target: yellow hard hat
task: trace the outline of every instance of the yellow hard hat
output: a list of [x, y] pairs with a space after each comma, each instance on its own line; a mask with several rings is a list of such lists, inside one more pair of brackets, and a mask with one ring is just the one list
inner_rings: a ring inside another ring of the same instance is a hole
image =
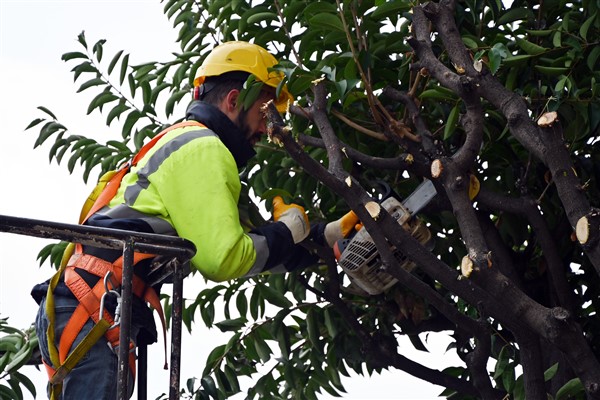
[[[238, 71], [242, 71], [247, 72], [255, 76], [255, 79], [276, 89], [284, 77], [282, 72], [268, 69], [278, 64], [277, 59], [265, 49], [258, 45], [241, 41], [230, 41], [215, 47], [205, 59], [197, 71], [194, 83], [195, 88], [201, 86], [207, 77], [216, 76], [229, 72]], [[284, 85], [280, 92], [279, 98], [275, 100], [275, 105], [280, 112], [287, 111], [288, 103], [293, 101], [293, 97]]]

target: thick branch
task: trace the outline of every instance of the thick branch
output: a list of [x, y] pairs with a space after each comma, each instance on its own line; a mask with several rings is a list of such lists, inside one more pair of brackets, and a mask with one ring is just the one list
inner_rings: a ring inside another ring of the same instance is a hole
[[315, 101], [312, 110], [312, 114], [313, 120], [323, 139], [328, 156], [329, 162], [329, 171], [338, 177], [343, 174], [342, 158], [342, 154], [339, 142], [331, 125], [326, 113], [326, 95], [325, 86], [323, 83], [319, 83], [314, 87]]
[[539, 243], [546, 260], [552, 283], [560, 305], [570, 311], [574, 310], [572, 295], [572, 290], [565, 278], [565, 272], [564, 267], [561, 262], [561, 258], [558, 252], [558, 246], [555, 241], [545, 220], [538, 209], [537, 204], [532, 198], [513, 198], [496, 193], [492, 193], [484, 188], [482, 188], [477, 199], [484, 207], [498, 211], [505, 211], [526, 218], [529, 222], [538, 238]]
[[383, 92], [383, 95], [388, 97], [393, 100], [401, 102], [405, 105], [412, 123], [415, 126], [417, 134], [421, 139], [422, 146], [426, 153], [433, 157], [437, 155], [438, 151], [434, 146], [433, 137], [421, 115], [417, 106], [412, 98], [407, 94], [399, 91], [390, 87], [386, 87]]
[[543, 363], [540, 344], [535, 335], [529, 332], [515, 332], [515, 336], [519, 345], [520, 355], [520, 359], [523, 370], [524, 383], [526, 399], [547, 399], [545, 384]]
[[[407, 170], [415, 172], [420, 176], [429, 176], [429, 170], [427, 166], [419, 163], [415, 163], [411, 154], [402, 154], [394, 158], [385, 158], [370, 156], [359, 151], [349, 146], [342, 141], [339, 141], [341, 150], [348, 158], [366, 167], [378, 169], [399, 170], [397, 171]], [[301, 144], [321, 148], [325, 148], [325, 144], [323, 140], [315, 137], [299, 134], [297, 139]]]

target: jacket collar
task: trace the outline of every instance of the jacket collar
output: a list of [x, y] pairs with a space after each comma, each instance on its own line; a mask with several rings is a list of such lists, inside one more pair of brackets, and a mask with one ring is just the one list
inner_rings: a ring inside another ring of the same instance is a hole
[[216, 107], [210, 104], [199, 101], [193, 101], [188, 107], [186, 114], [186, 119], [200, 122], [215, 133], [232, 154], [239, 169], [244, 167], [247, 163], [256, 153], [251, 144], [245, 137], [242, 131], [221, 111]]

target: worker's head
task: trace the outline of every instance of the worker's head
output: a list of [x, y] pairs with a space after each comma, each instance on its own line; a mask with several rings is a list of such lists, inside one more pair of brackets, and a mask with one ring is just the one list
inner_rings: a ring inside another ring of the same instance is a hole
[[[283, 79], [282, 73], [271, 68], [279, 63], [274, 56], [258, 45], [239, 41], [234, 41], [222, 44], [214, 48], [198, 69], [194, 83], [195, 88], [194, 98], [217, 106], [235, 123], [243, 130], [252, 144], [259, 140], [265, 129], [264, 117], [260, 109], [265, 102], [273, 100], [280, 113], [286, 111], [289, 103], [293, 98], [285, 86], [280, 89], [280, 94], [276, 98], [276, 91]], [[243, 108], [240, 96], [244, 84], [251, 74], [256, 82], [263, 85], [258, 96], [251, 106]]]

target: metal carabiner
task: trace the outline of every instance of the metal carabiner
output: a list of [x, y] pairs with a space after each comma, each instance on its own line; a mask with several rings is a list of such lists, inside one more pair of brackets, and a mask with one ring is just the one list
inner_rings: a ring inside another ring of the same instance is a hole
[[116, 297], [117, 303], [115, 310], [115, 314], [113, 320], [113, 325], [108, 329], [111, 329], [119, 325], [120, 321], [121, 308], [121, 304], [122, 300], [119, 292], [113, 289], [110, 289], [108, 285], [109, 279], [112, 272], [108, 271], [104, 277], [104, 281], [105, 293], [102, 295], [100, 303], [99, 318], [102, 319], [104, 318], [104, 312], [105, 304], [104, 306], [106, 296], [111, 296], [111, 295]]

